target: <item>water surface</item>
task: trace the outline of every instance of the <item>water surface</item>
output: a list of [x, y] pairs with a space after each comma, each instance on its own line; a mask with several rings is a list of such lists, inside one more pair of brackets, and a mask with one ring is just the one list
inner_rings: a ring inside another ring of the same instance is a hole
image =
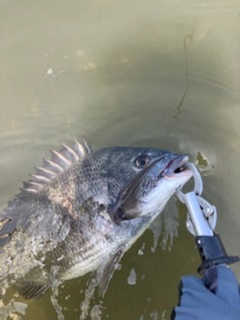
[[[204, 177], [204, 196], [217, 206], [219, 214], [217, 229], [229, 252], [240, 254], [239, 244], [240, 234], [240, 186], [240, 97], [239, 93], [240, 79], [240, 1], [168, 1], [106, 0], [32, 1], [0, 0], [0, 171], [0, 206], [4, 207], [17, 191], [35, 165], [40, 165], [42, 157], [47, 157], [49, 148], [58, 148], [58, 141], [71, 142], [71, 134], [80, 139], [85, 135], [94, 148], [113, 145], [154, 146], [189, 153], [192, 161], [198, 165]], [[177, 288], [180, 277], [185, 274], [195, 274], [200, 261], [194, 245], [194, 238], [185, 230], [186, 209], [173, 199], [152, 229], [147, 231], [123, 257], [121, 270], [115, 273], [104, 300], [100, 300], [96, 295], [90, 306], [101, 305], [102, 319], [134, 319], [139, 320], [154, 319], [168, 319], [172, 308], [177, 302]], [[81, 303], [89, 276], [67, 282], [59, 289], [58, 304], [54, 303], [51, 291], [39, 300], [29, 303], [19, 297], [12, 300], [19, 312], [12, 314], [10, 319], [34, 320], [79, 319]], [[9, 292], [4, 302], [6, 306], [11, 299], [13, 292]], [[234, 269], [240, 279], [240, 266], [236, 265]]]

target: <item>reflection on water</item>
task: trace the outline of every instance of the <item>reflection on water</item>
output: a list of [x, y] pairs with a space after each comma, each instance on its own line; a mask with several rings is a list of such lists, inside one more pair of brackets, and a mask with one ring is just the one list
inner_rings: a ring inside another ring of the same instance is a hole
[[[171, 0], [165, 3], [152, 0], [146, 3], [104, 0], [59, 2], [54, 0], [36, 2], [30, 1], [0, 0], [0, 98], [1, 102], [0, 133], [0, 170], [1, 174], [0, 191], [1, 208], [11, 199], [34, 166], [41, 164], [41, 158], [48, 155], [48, 149], [56, 147], [58, 140], [68, 142], [73, 134], [78, 138], [86, 136], [95, 148], [113, 145], [154, 146], [189, 153], [192, 161], [198, 165], [204, 177], [204, 197], [217, 206], [219, 214], [218, 230], [229, 252], [240, 254], [238, 242], [240, 226], [239, 208], [240, 152], [240, 98], [239, 94], [240, 76], [240, 14], [239, 1], [210, 1], [206, 3], [196, 0], [187, 2]], [[168, 319], [172, 308], [177, 303], [177, 285], [182, 274], [195, 274], [200, 261], [192, 237], [185, 229], [186, 210], [183, 205], [172, 199], [163, 214], [121, 260], [121, 270], [115, 273], [105, 297], [102, 301], [96, 294], [90, 305], [92, 320], [102, 313], [102, 319]], [[2, 304], [16, 310], [10, 319], [79, 319], [81, 305], [89, 279], [89, 275], [63, 283], [58, 293], [49, 293], [39, 300], [30, 303], [15, 295], [14, 291], [9, 291]], [[240, 280], [240, 268], [237, 264], [234, 268]]]

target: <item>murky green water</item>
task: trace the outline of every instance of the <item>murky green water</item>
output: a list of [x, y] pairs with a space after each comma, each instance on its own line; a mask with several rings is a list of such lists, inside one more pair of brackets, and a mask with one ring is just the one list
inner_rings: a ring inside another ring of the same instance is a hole
[[[67, 142], [72, 134], [79, 139], [85, 135], [95, 148], [113, 145], [131, 145], [160, 147], [189, 153], [193, 162], [200, 164], [204, 174], [204, 196], [218, 207], [219, 215], [217, 228], [229, 252], [240, 254], [239, 244], [240, 236], [240, 91], [240, 1], [173, 1], [77, 0], [61, 1], [0, 0], [0, 175], [0, 203], [2, 207], [11, 199], [34, 166], [41, 164], [41, 158], [48, 155], [48, 149], [57, 147], [59, 140]], [[186, 215], [185, 208], [173, 199], [160, 219], [155, 223], [154, 233], [149, 229], [122, 259], [122, 270], [115, 273], [104, 299], [99, 301], [97, 294], [91, 306], [99, 303], [102, 307], [102, 319], [134, 319], [138, 320], [155, 319], [168, 319], [172, 308], [177, 302], [177, 285], [182, 274], [195, 274], [199, 261], [193, 238], [185, 229], [184, 223]], [[19, 297], [14, 300], [28, 304], [25, 315], [18, 313], [12, 315], [12, 319], [35, 320], [78, 319], [88, 276], [65, 282], [59, 293], [58, 302], [59, 307], [58, 316], [49, 293], [36, 302], [28, 303]], [[240, 264], [233, 267], [240, 280]], [[158, 234], [164, 222], [167, 227], [158, 239]], [[11, 292], [4, 303], [11, 299]]]

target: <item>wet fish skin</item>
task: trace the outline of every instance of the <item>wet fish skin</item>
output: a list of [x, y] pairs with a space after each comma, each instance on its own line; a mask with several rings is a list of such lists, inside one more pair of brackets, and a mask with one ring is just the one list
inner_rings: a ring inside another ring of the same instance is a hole
[[59, 153], [52, 151], [52, 161], [45, 160], [43, 168], [38, 168], [35, 176], [28, 182], [24, 183], [22, 192], [14, 198], [0, 216], [2, 223], [0, 231], [0, 263], [1, 267], [0, 274], [1, 279], [12, 279], [20, 293], [26, 298], [37, 298], [50, 287], [62, 280], [78, 277], [101, 267], [105, 284], [101, 287], [105, 288], [112, 275], [105, 271], [114, 269], [109, 266], [116, 256], [121, 257], [140, 236], [163, 209], [168, 200], [179, 186], [187, 182], [191, 176], [191, 172], [187, 170], [176, 173], [170, 167], [182, 166], [187, 161], [187, 157], [177, 155], [165, 150], [149, 148], [119, 147], [106, 148], [93, 152], [86, 143], [82, 145], [75, 141], [74, 147], [70, 148], [64, 145]]

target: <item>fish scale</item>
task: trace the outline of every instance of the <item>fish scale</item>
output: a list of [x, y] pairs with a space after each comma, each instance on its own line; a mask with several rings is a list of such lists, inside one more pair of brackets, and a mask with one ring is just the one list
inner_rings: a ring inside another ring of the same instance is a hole
[[160, 213], [177, 188], [187, 182], [191, 176], [191, 171], [183, 166], [189, 158], [185, 155], [178, 155], [166, 150], [150, 148], [120, 147], [111, 147], [93, 151], [85, 141], [81, 144], [75, 140], [72, 148], [63, 143], [60, 152], [51, 150], [51, 160], [43, 159], [43, 167], [36, 167], [36, 173], [32, 175], [30, 181], [24, 182], [21, 190], [2, 212], [0, 216], [0, 269], [1, 281], [6, 281], [12, 284], [25, 299], [37, 299], [52, 286], [64, 280], [78, 277], [92, 271], [97, 271], [100, 291], [103, 295], [115, 270], [115, 266], [130, 247], [137, 240]]

